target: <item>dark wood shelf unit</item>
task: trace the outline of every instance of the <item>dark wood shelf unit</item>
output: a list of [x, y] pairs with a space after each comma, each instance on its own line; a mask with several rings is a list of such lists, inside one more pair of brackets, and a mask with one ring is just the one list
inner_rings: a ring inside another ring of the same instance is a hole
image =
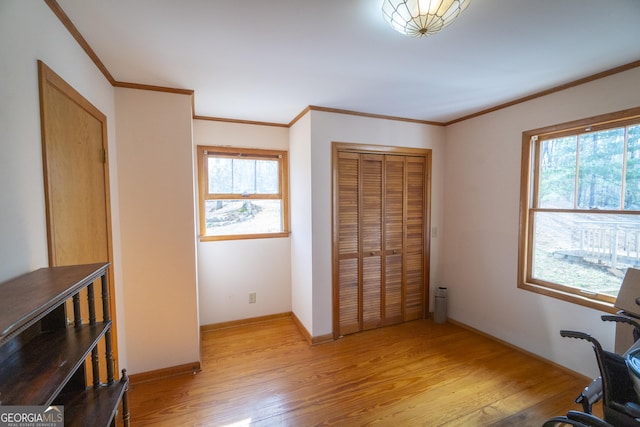
[[[124, 425], [129, 426], [129, 418], [127, 396], [128, 378], [124, 369], [120, 380], [114, 379], [111, 336], [112, 322], [109, 315], [107, 270], [109, 262], [83, 265], [43, 268], [0, 284], [0, 405], [64, 405], [65, 425], [82, 426], [102, 426], [115, 425], [115, 416], [121, 404]], [[100, 279], [103, 316], [102, 322], [97, 322], [96, 315], [94, 283]], [[99, 342], [104, 342], [107, 381], [100, 382], [98, 347]], [[82, 320], [80, 293], [86, 287], [88, 319]], [[93, 386], [87, 387], [86, 360], [88, 359], [93, 378]], [[68, 320], [67, 305], [72, 313], [72, 321]]]
[[[93, 326], [83, 324], [79, 329], [73, 328], [47, 333], [42, 333], [34, 338], [18, 352], [14, 352], [11, 356], [0, 365], [0, 396], [2, 405], [19, 405], [26, 401], [33, 405], [50, 405], [55, 397], [81, 365], [110, 325], [101, 323]], [[55, 349], [55, 352], [50, 352], [46, 349]], [[39, 387], [32, 387], [37, 383]]]
[[[65, 424], [76, 427], [82, 427], [107, 426], [114, 421], [119, 402], [123, 399], [128, 387], [128, 378], [124, 375], [120, 380], [110, 386], [101, 386], [97, 388], [87, 388], [83, 393], [77, 393], [61, 394], [54, 404], [64, 405], [65, 411]], [[128, 411], [123, 409], [124, 425], [128, 425], [129, 419]]]
[[0, 284], [0, 346], [7, 341], [41, 319], [89, 284], [106, 274], [106, 269], [110, 263], [97, 263], [84, 265], [47, 268], [40, 269]]

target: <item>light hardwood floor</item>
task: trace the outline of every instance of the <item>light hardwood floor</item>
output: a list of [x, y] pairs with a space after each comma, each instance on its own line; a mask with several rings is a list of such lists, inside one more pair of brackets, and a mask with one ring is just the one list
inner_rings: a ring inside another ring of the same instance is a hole
[[[202, 372], [192, 376], [180, 376], [132, 385], [130, 396], [132, 426], [301, 426], [324, 425], [351, 426], [540, 426], [545, 419], [580, 407], [572, 401], [585, 385], [585, 380], [488, 338], [451, 324], [436, 324], [429, 320], [421, 320], [351, 335], [327, 344], [310, 346], [289, 317], [265, 322], [202, 333]], [[591, 351], [586, 347], [584, 357], [594, 357]]]

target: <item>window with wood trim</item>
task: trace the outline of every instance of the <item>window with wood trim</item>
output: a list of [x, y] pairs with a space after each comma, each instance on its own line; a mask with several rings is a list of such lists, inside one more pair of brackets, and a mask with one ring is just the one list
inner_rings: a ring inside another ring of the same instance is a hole
[[289, 236], [288, 197], [288, 153], [284, 151], [224, 147], [198, 146], [197, 153], [198, 160], [200, 235], [201, 240], [223, 240], [280, 237]]
[[523, 133], [519, 270], [519, 287], [598, 309], [611, 311], [627, 268], [640, 268], [640, 108], [624, 111], [530, 131]]

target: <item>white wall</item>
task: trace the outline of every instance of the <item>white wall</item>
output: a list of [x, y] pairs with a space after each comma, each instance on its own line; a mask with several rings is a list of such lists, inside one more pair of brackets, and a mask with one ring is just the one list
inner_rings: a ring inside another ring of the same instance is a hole
[[116, 311], [118, 326], [118, 347], [120, 367], [127, 368], [126, 349], [126, 326], [122, 303], [119, 218], [117, 214], [119, 201], [115, 138], [115, 109], [113, 88], [82, 50], [46, 4], [41, 1], [1, 0], [0, 8], [0, 183], [0, 282], [35, 269], [48, 266], [48, 257], [41, 143], [37, 62], [39, 58], [107, 116], [111, 197]]
[[311, 149], [311, 115], [307, 113], [290, 128], [290, 149], [289, 153], [291, 181], [290, 185], [292, 234], [291, 239], [291, 285], [292, 311], [310, 334], [313, 329], [313, 287], [312, 274], [313, 270], [312, 253], [312, 216], [311, 175], [312, 166]]
[[[291, 261], [290, 238], [282, 238], [218, 241], [203, 241], [198, 243], [199, 300], [200, 324], [205, 325], [282, 313], [291, 312]], [[283, 150], [288, 150], [288, 128], [281, 127], [200, 120], [194, 120], [194, 152], [197, 145], [211, 145]], [[256, 292], [256, 303], [249, 304], [248, 296], [249, 292]]]
[[194, 178], [191, 96], [131, 89], [116, 88], [118, 166], [120, 205], [124, 307], [127, 319], [127, 331], [128, 371], [133, 374], [192, 363], [200, 361], [196, 264]]
[[[342, 142], [432, 149], [432, 227], [439, 228], [442, 220], [443, 174], [443, 160], [444, 128], [435, 126], [406, 122], [324, 112], [311, 110], [310, 118], [311, 199], [311, 230], [297, 230], [311, 236], [312, 270], [306, 269], [306, 277], [296, 277], [296, 282], [292, 284], [295, 292], [312, 284], [312, 322], [304, 325], [314, 337], [332, 334], [332, 305], [331, 208], [332, 204], [331, 195], [331, 150], [332, 142]], [[440, 237], [432, 239], [430, 282], [432, 290], [436, 285], [439, 267]], [[300, 320], [304, 317], [294, 311]]]
[[592, 352], [588, 343], [565, 339], [559, 336], [559, 329], [574, 329], [591, 333], [611, 349], [613, 344], [613, 325], [599, 321], [600, 312], [523, 290], [517, 289], [517, 254], [518, 250], [521, 137], [523, 131], [640, 106], [640, 68], [632, 70], [452, 125], [446, 128], [445, 165], [444, 229], [440, 236], [444, 243], [442, 262], [442, 284], [449, 288], [449, 313], [452, 318], [591, 377], [597, 372]]

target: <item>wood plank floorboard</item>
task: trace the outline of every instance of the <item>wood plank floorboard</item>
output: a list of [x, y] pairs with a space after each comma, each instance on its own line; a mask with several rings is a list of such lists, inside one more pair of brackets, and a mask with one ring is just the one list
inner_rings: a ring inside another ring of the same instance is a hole
[[573, 401], [585, 385], [586, 380], [488, 338], [452, 324], [436, 324], [429, 320], [421, 320], [350, 335], [331, 343], [310, 346], [289, 317], [202, 333], [202, 372], [192, 376], [177, 376], [133, 385], [129, 394], [132, 426], [366, 426], [540, 426], [544, 420], [572, 409], [581, 409]]

